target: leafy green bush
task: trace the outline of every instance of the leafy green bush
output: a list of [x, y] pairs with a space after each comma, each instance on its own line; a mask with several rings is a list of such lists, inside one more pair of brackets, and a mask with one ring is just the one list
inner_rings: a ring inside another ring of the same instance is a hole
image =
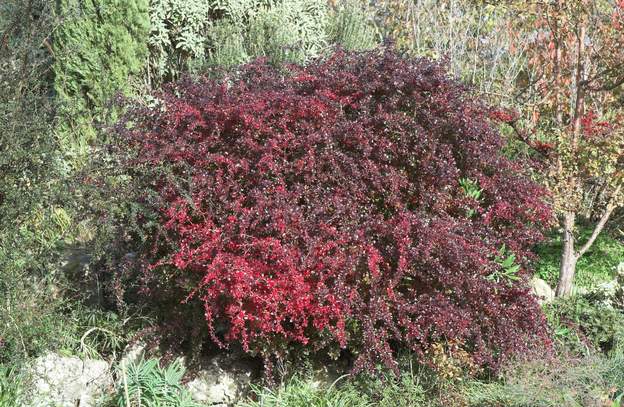
[[136, 362], [120, 366], [119, 371], [120, 378], [117, 393], [114, 399], [114, 405], [121, 407], [143, 406], [150, 407], [195, 407], [200, 405], [192, 401], [189, 393], [185, 390], [180, 382], [185, 373], [185, 369], [180, 360], [176, 360], [163, 369], [158, 358], [146, 360], [141, 359]]
[[330, 43], [339, 44], [346, 49], [351, 50], [364, 50], [373, 48], [377, 45], [379, 34], [370, 14], [361, 4], [354, 0], [348, 0], [338, 5], [331, 15], [328, 32]]
[[205, 34], [211, 24], [210, 15], [212, 11], [212, 0], [153, 0], [150, 5], [149, 14], [150, 21], [149, 48], [149, 62], [147, 72], [147, 83], [154, 86], [164, 81], [174, 79], [182, 72], [188, 70], [190, 64], [204, 64], [206, 57], [206, 39]]
[[110, 98], [118, 92], [128, 92], [130, 88], [129, 78], [141, 73], [147, 58], [147, 44], [149, 28], [148, 0], [60, 0], [58, 7], [60, 26], [55, 30], [54, 41], [52, 47], [55, 57], [52, 68], [54, 75], [54, 88], [59, 109], [59, 119], [57, 134], [68, 158], [79, 163], [86, 158], [90, 144], [95, 139], [97, 132], [93, 122], [104, 122], [107, 114], [106, 104]]
[[624, 262], [621, 262], [616, 268], [616, 275], [614, 279], [608, 282], [602, 283], [592, 288], [582, 295], [592, 302], [604, 305], [604, 306], [616, 308], [624, 312]]
[[51, 2], [40, 0], [8, 0], [0, 4], [0, 100], [0, 221], [0, 332], [0, 363], [11, 363], [44, 347], [58, 329], [63, 320], [54, 282], [58, 268], [59, 257], [58, 248], [68, 228], [69, 215], [57, 204], [66, 197], [61, 191], [63, 168], [57, 143], [52, 135], [53, 104], [49, 97], [50, 89], [47, 79], [52, 57], [47, 45], [55, 23]]
[[[576, 286], [587, 287], [591, 287], [603, 282], [611, 280], [615, 274], [615, 270], [620, 261], [624, 258], [624, 244], [607, 233], [601, 233], [587, 253], [578, 260], [575, 281]], [[539, 260], [536, 265], [536, 274], [553, 286], [557, 284], [559, 272], [560, 259], [562, 247], [560, 234], [552, 237], [548, 243], [540, 245], [537, 250]], [[581, 235], [581, 242], [589, 237], [591, 230], [584, 230]]]
[[352, 1], [348, 2], [333, 10], [325, 2], [314, 0], [252, 0], [246, 1], [224, 0], [152, 0], [150, 7], [151, 32], [149, 40], [150, 60], [147, 78], [149, 83], [154, 85], [177, 78], [183, 71], [196, 71], [206, 66], [235, 66], [259, 57], [265, 57], [273, 63], [293, 62], [304, 63], [324, 53], [333, 44], [340, 44], [349, 49], [367, 49], [376, 46], [376, 30], [363, 7]]
[[545, 306], [545, 312], [553, 330], [554, 338], [560, 342], [563, 346], [577, 353], [588, 354], [594, 349], [601, 351], [609, 352], [618, 347], [624, 342], [624, 314], [610, 307], [593, 303], [587, 299], [579, 296], [574, 296], [569, 298], [559, 299]]

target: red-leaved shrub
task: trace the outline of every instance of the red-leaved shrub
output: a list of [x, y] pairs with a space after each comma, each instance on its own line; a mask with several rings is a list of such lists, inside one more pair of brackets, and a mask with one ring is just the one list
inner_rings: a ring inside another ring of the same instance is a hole
[[[133, 159], [126, 161], [133, 173], [158, 199], [143, 202], [158, 214], [163, 232], [155, 237], [144, 278], [176, 290], [180, 301], [202, 301], [208, 332], [217, 344], [240, 342], [246, 351], [269, 354], [294, 343], [316, 349], [338, 345], [357, 354], [356, 368], [371, 367], [381, 362], [395, 368], [395, 350], [409, 348], [424, 359], [430, 345], [444, 341], [460, 342], [478, 366], [495, 367], [503, 357], [545, 339], [543, 315], [527, 287], [529, 250], [541, 237], [541, 225], [550, 221], [550, 212], [543, 201], [544, 191], [527, 177], [524, 162], [512, 162], [500, 153], [504, 143], [488, 121], [490, 111], [460, 84], [447, 77], [443, 68], [427, 60], [405, 59], [388, 49], [356, 54], [339, 52], [306, 68], [289, 66], [278, 69], [259, 61], [219, 80], [186, 79], [157, 93], [158, 107], [134, 109], [117, 128], [128, 137]], [[517, 276], [505, 277], [499, 251], [503, 245], [522, 267]], [[459, 184], [467, 179], [482, 192], [471, 196]], [[168, 168], [167, 176], [150, 173], [155, 168]]]

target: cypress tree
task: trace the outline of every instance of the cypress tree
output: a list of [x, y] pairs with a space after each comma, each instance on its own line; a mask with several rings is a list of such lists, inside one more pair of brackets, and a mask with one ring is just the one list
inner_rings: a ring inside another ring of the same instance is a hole
[[58, 11], [61, 23], [55, 34], [53, 45], [55, 59], [53, 71], [55, 75], [54, 86], [59, 107], [59, 121], [57, 127], [57, 134], [66, 153], [73, 159], [79, 159], [88, 152], [88, 146], [96, 137], [96, 128], [93, 123], [106, 121], [106, 102], [118, 92], [128, 93], [131, 88], [129, 78], [141, 73], [148, 56], [147, 41], [149, 30], [148, 0], [60, 0]]

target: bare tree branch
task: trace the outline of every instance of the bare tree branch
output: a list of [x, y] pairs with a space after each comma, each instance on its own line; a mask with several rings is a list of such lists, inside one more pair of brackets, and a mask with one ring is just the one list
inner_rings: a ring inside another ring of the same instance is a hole
[[[597, 238], [604, 228], [609, 218], [615, 207], [615, 205], [611, 202], [609, 202], [602, 216], [599, 221], [594, 228], [591, 236], [575, 255], [577, 259], [584, 255], [587, 251], [593, 244]], [[612, 196], [615, 196], [619, 194], [622, 185], [618, 185]]]

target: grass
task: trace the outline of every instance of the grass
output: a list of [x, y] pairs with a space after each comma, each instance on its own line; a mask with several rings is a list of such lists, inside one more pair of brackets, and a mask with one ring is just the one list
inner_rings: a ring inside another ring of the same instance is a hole
[[461, 390], [470, 406], [542, 407], [557, 407], [561, 406], [582, 407], [611, 405], [604, 403], [613, 402], [624, 389], [621, 377], [614, 381], [613, 371], [621, 369], [621, 358], [611, 358], [598, 354], [579, 357], [565, 353], [554, 356], [517, 362], [508, 365], [501, 378], [493, 381], [469, 381]]
[[[600, 354], [578, 357], [563, 352], [550, 357], [511, 362], [498, 377], [487, 380], [470, 379], [441, 382], [431, 376], [431, 372], [421, 368], [417, 373], [403, 372], [399, 378], [387, 376], [382, 379], [347, 379], [324, 386], [298, 376], [291, 378], [277, 388], [257, 387], [250, 399], [240, 403], [238, 407], [370, 407], [439, 407], [454, 406], [477, 407], [612, 407], [619, 407], [624, 393], [624, 375], [622, 368], [624, 361], [624, 353], [609, 357]], [[433, 387], [425, 383], [437, 382]]]
[[340, 377], [329, 385], [320, 383], [310, 378], [295, 375], [276, 388], [257, 386], [253, 388], [252, 396], [239, 404], [239, 407], [380, 407], [407, 407], [423, 405], [427, 402], [427, 395], [425, 389], [420, 381], [422, 377], [412, 371], [403, 373], [399, 378], [389, 375], [379, 378], [362, 376], [358, 378], [351, 378], [347, 375]]
[[[602, 232], [587, 253], [578, 260], [575, 278], [575, 285], [589, 288], [613, 279], [616, 266], [624, 259], [624, 244], [607, 233]], [[536, 265], [536, 275], [546, 281], [553, 287], [557, 284], [562, 246], [560, 235], [553, 235], [548, 242], [538, 247], [537, 252], [539, 259]], [[588, 228], [580, 232], [579, 242], [584, 242], [592, 232]]]
[[22, 385], [19, 376], [14, 369], [11, 369], [0, 365], [0, 407], [14, 407], [19, 405], [19, 401], [22, 391]]
[[247, 400], [239, 404], [239, 407], [278, 407], [282, 406], [297, 407], [365, 407], [372, 406], [371, 402], [364, 395], [359, 392], [352, 386], [346, 386], [339, 388], [334, 383], [328, 387], [320, 386], [313, 381], [296, 376], [274, 389], [267, 387], [253, 387], [253, 400]]

